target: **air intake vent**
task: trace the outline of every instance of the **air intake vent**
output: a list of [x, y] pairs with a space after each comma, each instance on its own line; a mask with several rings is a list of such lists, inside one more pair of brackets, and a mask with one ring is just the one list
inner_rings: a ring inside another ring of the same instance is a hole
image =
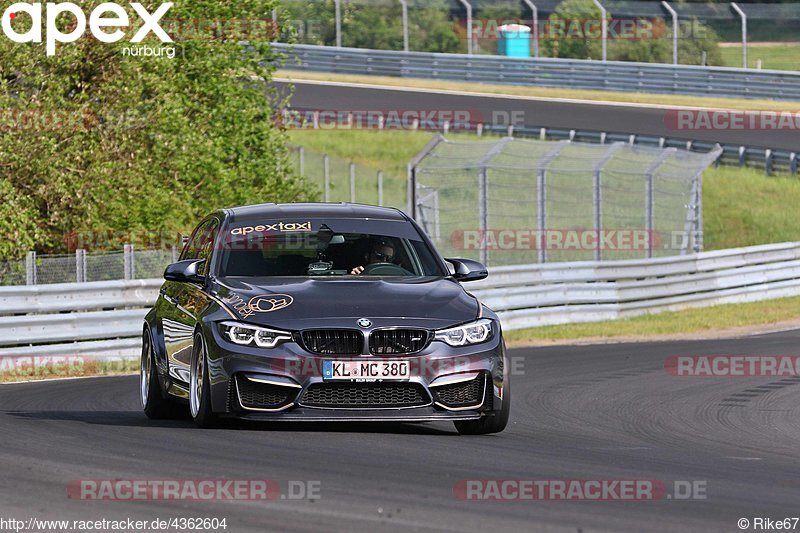
[[370, 352], [374, 355], [386, 355], [413, 354], [422, 351], [428, 344], [430, 340], [430, 334], [427, 330], [417, 329], [385, 329], [383, 330], [375, 330], [370, 335]]
[[432, 387], [436, 401], [445, 406], [451, 408], [465, 408], [471, 406], [477, 407], [482, 403], [486, 386], [486, 375], [482, 374], [471, 380], [437, 387]]
[[412, 383], [318, 383], [310, 386], [303, 395], [300, 403], [305, 406], [316, 407], [345, 408], [397, 408], [421, 406], [430, 404], [430, 397], [420, 384]]
[[361, 332], [357, 330], [345, 330], [309, 330], [303, 331], [301, 335], [305, 348], [311, 353], [323, 355], [354, 355], [362, 353], [363, 341], [363, 336]]
[[240, 405], [246, 409], [265, 410], [278, 409], [287, 405], [296, 397], [298, 389], [253, 381], [241, 375], [236, 375], [236, 384]]

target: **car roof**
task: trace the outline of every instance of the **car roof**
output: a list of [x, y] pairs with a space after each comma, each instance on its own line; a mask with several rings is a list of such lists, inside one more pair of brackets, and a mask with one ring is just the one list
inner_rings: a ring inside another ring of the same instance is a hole
[[408, 220], [405, 214], [398, 209], [351, 203], [304, 203], [276, 204], [272, 203], [237, 207], [224, 210], [230, 222], [255, 219], [296, 218], [307, 218], [330, 219], [340, 218], [353, 219], [373, 219], [403, 221]]

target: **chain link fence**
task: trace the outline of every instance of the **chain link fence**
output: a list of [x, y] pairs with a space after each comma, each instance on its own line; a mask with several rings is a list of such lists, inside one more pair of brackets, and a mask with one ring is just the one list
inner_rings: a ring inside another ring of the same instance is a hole
[[298, 174], [317, 186], [320, 192], [320, 200], [326, 202], [348, 202], [400, 208], [405, 209], [407, 205], [407, 197], [406, 176], [393, 169], [382, 170], [371, 166], [357, 163], [303, 147], [292, 147], [292, 161]]
[[47, 255], [39, 255], [29, 251], [25, 260], [0, 262], [0, 285], [34, 285], [47, 284], [160, 278], [168, 264], [176, 261], [179, 253], [175, 246], [170, 249], [136, 250], [130, 245], [126, 245], [123, 250], [112, 252], [90, 252], [80, 249], [71, 254]]
[[493, 266], [566, 261], [629, 259], [683, 254], [702, 250], [702, 225], [701, 174], [719, 155], [719, 147], [705, 155], [672, 148], [663, 149], [619, 143], [597, 145], [566, 141], [552, 142], [511, 139], [476, 141], [452, 141], [438, 135], [412, 163], [413, 214], [445, 256], [467, 256]]

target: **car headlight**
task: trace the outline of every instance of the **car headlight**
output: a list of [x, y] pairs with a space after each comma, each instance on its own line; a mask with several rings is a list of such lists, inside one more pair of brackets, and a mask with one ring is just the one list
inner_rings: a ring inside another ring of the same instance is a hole
[[249, 345], [254, 344], [263, 348], [273, 348], [282, 343], [293, 340], [292, 333], [284, 331], [276, 330], [235, 322], [223, 322], [220, 326], [223, 334], [227, 339], [236, 344], [241, 345]]
[[436, 331], [435, 339], [446, 343], [451, 346], [463, 346], [477, 344], [487, 341], [493, 336], [493, 332], [492, 321], [488, 319], [480, 319], [480, 320], [452, 328]]

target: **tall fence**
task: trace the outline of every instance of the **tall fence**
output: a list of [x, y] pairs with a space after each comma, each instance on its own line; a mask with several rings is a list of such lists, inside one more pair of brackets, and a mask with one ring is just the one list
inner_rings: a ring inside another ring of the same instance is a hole
[[619, 143], [596, 145], [563, 141], [557, 143], [506, 138], [486, 141], [453, 141], [437, 135], [409, 165], [410, 190], [414, 192], [410, 210], [445, 255], [472, 257], [492, 266], [564, 261], [630, 259], [685, 254], [702, 250], [702, 171], [719, 157], [720, 147], [705, 155], [672, 148], [660, 149]]

